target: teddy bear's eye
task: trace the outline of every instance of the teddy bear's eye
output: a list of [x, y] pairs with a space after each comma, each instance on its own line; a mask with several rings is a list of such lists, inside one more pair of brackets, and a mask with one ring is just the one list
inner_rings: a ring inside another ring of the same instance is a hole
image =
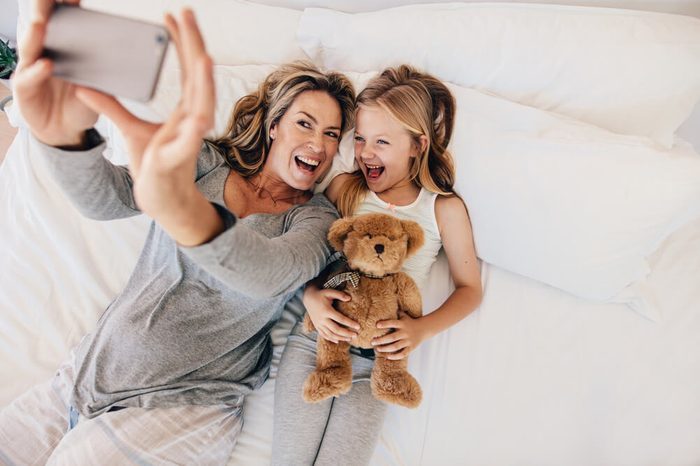
[[373, 235], [368, 233], [367, 236], [370, 240], [371, 239], [373, 238]]

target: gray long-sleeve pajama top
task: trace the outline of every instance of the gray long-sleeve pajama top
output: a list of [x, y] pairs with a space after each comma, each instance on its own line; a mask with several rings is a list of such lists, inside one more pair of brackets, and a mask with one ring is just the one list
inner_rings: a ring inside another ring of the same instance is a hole
[[[214, 204], [227, 229], [208, 243], [194, 247], [181, 247], [153, 221], [136, 267], [125, 288], [108, 307], [100, 318], [96, 329], [81, 342], [76, 352], [76, 378], [72, 403], [83, 416], [93, 417], [113, 407], [168, 407], [186, 404], [240, 404], [243, 395], [260, 386], [268, 375], [271, 357], [270, 330], [281, 314], [284, 305], [297, 289], [321, 271], [330, 252], [326, 239], [328, 228], [337, 217], [337, 211], [324, 195], [317, 195], [305, 204], [296, 206], [281, 214], [254, 214], [239, 220], [225, 208], [223, 198], [224, 183], [230, 170], [217, 150], [205, 143], [198, 158], [196, 178], [197, 187]], [[113, 165], [102, 156], [105, 143], [85, 152], [67, 152], [38, 143], [42, 154], [65, 193], [85, 216], [96, 219], [112, 219], [132, 216], [140, 213], [133, 199], [132, 182], [127, 168]]]

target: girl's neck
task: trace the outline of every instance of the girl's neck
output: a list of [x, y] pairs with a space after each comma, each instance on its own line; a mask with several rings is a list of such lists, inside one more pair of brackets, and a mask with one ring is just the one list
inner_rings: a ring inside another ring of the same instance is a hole
[[416, 200], [420, 192], [420, 187], [412, 181], [405, 180], [396, 184], [390, 188], [384, 191], [374, 193], [383, 201], [398, 206], [402, 206], [409, 205]]

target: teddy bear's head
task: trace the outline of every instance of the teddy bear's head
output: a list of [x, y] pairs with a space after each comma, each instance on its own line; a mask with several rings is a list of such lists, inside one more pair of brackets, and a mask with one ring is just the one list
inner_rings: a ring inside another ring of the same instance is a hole
[[379, 276], [400, 271], [405, 259], [414, 253], [423, 245], [424, 237], [422, 228], [415, 222], [407, 220], [402, 220], [389, 215], [377, 213], [370, 213], [347, 218], [342, 218], [333, 223], [329, 231], [328, 238], [331, 245], [346, 256], [349, 265], [352, 269]]

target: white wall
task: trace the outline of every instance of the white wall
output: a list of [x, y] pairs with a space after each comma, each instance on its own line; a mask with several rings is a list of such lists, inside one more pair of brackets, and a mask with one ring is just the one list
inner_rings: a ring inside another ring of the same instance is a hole
[[16, 36], [16, 25], [18, 14], [18, 5], [16, 0], [0, 0], [0, 35], [10, 39], [15, 40]]
[[[700, 0], [465, 0], [460, 1], [464, 3], [483, 2], [483, 1], [521, 3], [540, 3], [618, 8], [635, 9], [689, 15], [700, 17]], [[257, 3], [300, 9], [307, 7], [325, 7], [348, 12], [371, 11], [379, 9], [408, 4], [445, 2], [451, 0], [252, 0]]]
[[693, 144], [696, 151], [700, 154], [700, 104], [697, 104], [693, 113], [685, 123], [681, 126], [677, 132], [677, 135]]

